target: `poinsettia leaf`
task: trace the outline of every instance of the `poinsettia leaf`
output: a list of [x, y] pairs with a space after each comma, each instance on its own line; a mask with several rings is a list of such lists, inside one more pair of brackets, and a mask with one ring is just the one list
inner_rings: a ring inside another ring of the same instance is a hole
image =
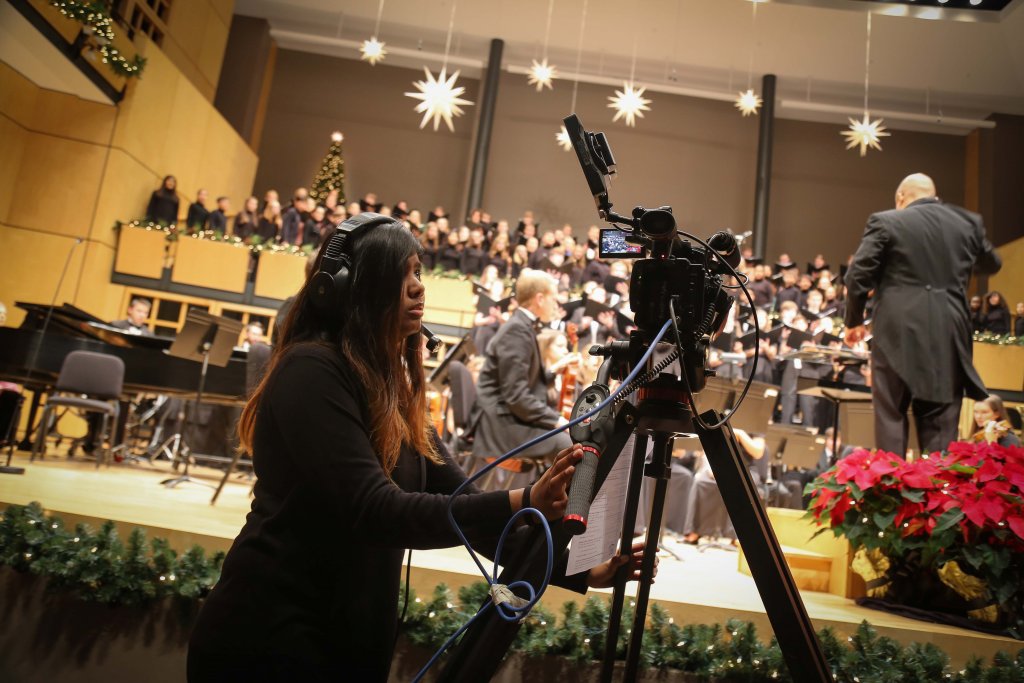
[[900, 495], [904, 498], [913, 502], [923, 502], [925, 498], [925, 492], [921, 490], [916, 490], [904, 488], [900, 491]]
[[888, 514], [876, 513], [873, 515], [873, 519], [876, 525], [881, 529], [886, 529], [892, 526], [895, 517], [898, 511], [894, 510]]
[[1010, 529], [1020, 538], [1024, 539], [1024, 516], [1009, 516], [1006, 521]]
[[864, 495], [863, 491], [855, 482], [851, 480], [844, 488], [848, 489], [850, 493], [855, 500], [862, 500]]
[[950, 529], [961, 521], [965, 515], [963, 511], [952, 507], [937, 518], [935, 527], [933, 531], [933, 536], [946, 530]]

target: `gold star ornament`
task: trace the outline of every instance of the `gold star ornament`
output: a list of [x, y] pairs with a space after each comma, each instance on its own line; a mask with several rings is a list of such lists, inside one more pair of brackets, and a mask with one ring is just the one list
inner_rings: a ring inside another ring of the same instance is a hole
[[622, 90], [615, 90], [615, 96], [609, 96], [610, 103], [608, 107], [616, 110], [613, 123], [623, 117], [627, 126], [635, 127], [636, 117], [643, 118], [643, 111], [650, 111], [651, 100], [643, 97], [646, 88], [635, 88], [633, 83], [625, 82]]
[[528, 84], [536, 86], [537, 92], [541, 92], [544, 88], [553, 89], [552, 80], [557, 77], [557, 68], [553, 65], [549, 65], [546, 58], [541, 62], [533, 61], [528, 77]]
[[560, 128], [560, 132], [556, 134], [556, 142], [566, 151], [572, 151], [572, 142], [564, 125]]
[[741, 112], [744, 117], [751, 115], [756, 115], [763, 102], [761, 98], [750, 88], [744, 92], [739, 93], [734, 105]]
[[424, 113], [419, 127], [424, 128], [429, 119], [433, 119], [433, 130], [438, 131], [439, 122], [443, 119], [450, 131], [454, 132], [453, 118], [464, 114], [461, 105], [474, 105], [471, 101], [459, 97], [466, 91], [464, 86], [454, 87], [460, 72], [456, 71], [448, 78], [444, 67], [436, 80], [428, 69], [424, 67], [426, 79], [413, 82], [419, 92], [406, 92], [405, 95], [421, 101], [414, 109], [417, 113]]
[[846, 149], [851, 149], [859, 146], [859, 153], [861, 157], [865, 156], [869, 147], [881, 151], [880, 138], [892, 135], [882, 126], [883, 120], [881, 118], [871, 121], [869, 113], [865, 111], [864, 118], [860, 121], [850, 118], [850, 125], [848, 129], [840, 132], [848, 141]]
[[379, 61], [383, 60], [387, 54], [385, 47], [385, 43], [378, 41], [376, 35], [370, 39], [363, 41], [360, 51], [362, 54], [361, 60], [367, 61], [373, 66]]
[[332, 133], [331, 138], [334, 143], [339, 143], [343, 141], [343, 135], [340, 131], [336, 131]]

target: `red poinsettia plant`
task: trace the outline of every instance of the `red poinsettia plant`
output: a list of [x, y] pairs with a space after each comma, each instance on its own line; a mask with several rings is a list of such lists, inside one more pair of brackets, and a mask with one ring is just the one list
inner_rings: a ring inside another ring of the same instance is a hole
[[823, 526], [848, 539], [854, 549], [879, 550], [896, 560], [912, 555], [922, 568], [936, 569], [951, 560], [988, 582], [995, 598], [1004, 604], [1024, 601], [1024, 447], [1002, 447], [993, 443], [953, 442], [945, 452], [929, 453], [909, 463], [889, 452], [859, 449], [842, 459], [807, 486], [807, 493], [811, 496], [807, 515]]

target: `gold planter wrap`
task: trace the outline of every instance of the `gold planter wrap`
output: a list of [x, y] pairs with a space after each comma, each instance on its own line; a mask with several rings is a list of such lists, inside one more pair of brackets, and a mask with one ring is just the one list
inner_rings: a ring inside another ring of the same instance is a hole
[[113, 271], [123, 274], [159, 280], [166, 262], [168, 242], [166, 233], [160, 230], [148, 230], [143, 228], [121, 227], [119, 231], [118, 244]]
[[305, 282], [305, 270], [307, 262], [307, 257], [293, 254], [275, 253], [268, 251], [264, 251], [259, 254], [259, 261], [255, 279], [255, 287], [254, 291], [256, 296], [283, 300], [297, 293]]
[[251, 251], [243, 245], [194, 238], [183, 236], [178, 239], [175, 260], [171, 278], [173, 282], [183, 284], [238, 293], [244, 293]]
[[981, 603], [985, 606], [967, 611], [967, 616], [972, 619], [987, 623], [997, 623], [999, 616], [998, 605], [993, 601], [988, 591], [987, 583], [981, 579], [967, 574], [961, 569], [956, 561], [949, 561], [936, 571], [942, 582], [961, 597], [975, 604]]
[[851, 563], [852, 570], [865, 580], [868, 597], [877, 598], [884, 598], [888, 593], [890, 586], [890, 581], [888, 574], [891, 564], [889, 560], [881, 550], [875, 549], [869, 551], [862, 547], [855, 554]]

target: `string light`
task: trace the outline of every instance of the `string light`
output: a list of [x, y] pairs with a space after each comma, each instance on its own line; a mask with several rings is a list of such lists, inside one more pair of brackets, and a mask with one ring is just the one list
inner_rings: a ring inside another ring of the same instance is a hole
[[756, 25], [757, 7], [759, 3], [755, 1], [751, 3], [752, 7], [751, 33], [750, 40], [750, 54], [748, 68], [748, 89], [739, 93], [734, 105], [742, 114], [745, 117], [752, 115], [756, 115], [763, 102], [762, 98], [752, 89], [752, 73], [756, 48]]
[[423, 67], [427, 79], [412, 83], [419, 92], [405, 92], [406, 96], [420, 100], [414, 109], [418, 113], [422, 113], [423, 117], [419, 127], [424, 128], [428, 120], [433, 119], [433, 129], [437, 132], [440, 120], [444, 120], [450, 131], [454, 133], [453, 118], [463, 114], [462, 105], [472, 105], [472, 102], [461, 97], [466, 87], [455, 85], [460, 72], [456, 70], [449, 78], [446, 71], [451, 42], [457, 3], [453, 2], [450, 18], [444, 61], [439, 76], [435, 79], [427, 67]]
[[635, 72], [637, 48], [637, 34], [634, 30], [634, 37], [632, 61], [630, 78], [628, 82], [624, 82], [622, 90], [615, 90], [615, 95], [609, 97], [610, 103], [608, 107], [617, 110], [612, 122], [622, 119], [628, 127], [635, 127], [637, 118], [643, 118], [643, 111], [650, 111], [651, 100], [643, 97], [646, 87], [635, 87]]
[[[583, 40], [585, 34], [585, 30], [588, 4], [588, 0], [584, 0], [581, 15], [581, 22], [578, 40], [575, 72], [570, 110], [570, 112], [575, 112], [579, 81]], [[563, 150], [568, 152], [572, 150], [572, 142], [564, 125], [562, 125], [558, 133], [556, 133], [556, 141]]]
[[867, 18], [865, 72], [864, 113], [862, 120], [849, 118], [850, 124], [849, 129], [840, 132], [848, 141], [846, 149], [859, 148], [860, 157], [865, 157], [869, 148], [881, 151], [880, 138], [890, 136], [883, 124], [883, 119], [879, 118], [872, 121], [869, 112], [869, 86], [871, 31], [872, 14], [868, 11]]
[[542, 92], [543, 88], [553, 89], [552, 80], [557, 77], [557, 67], [548, 63], [548, 49], [551, 23], [554, 3], [554, 0], [549, 0], [549, 5], [545, 32], [543, 52], [543, 58], [541, 62], [533, 60], [528, 79], [528, 83], [536, 87], [537, 92]]
[[380, 33], [380, 26], [384, 4], [384, 0], [380, 0], [379, 4], [374, 33], [370, 39], [363, 41], [360, 51], [362, 55], [361, 59], [369, 62], [373, 67], [378, 62], [383, 60], [387, 54], [386, 44], [378, 40]]

